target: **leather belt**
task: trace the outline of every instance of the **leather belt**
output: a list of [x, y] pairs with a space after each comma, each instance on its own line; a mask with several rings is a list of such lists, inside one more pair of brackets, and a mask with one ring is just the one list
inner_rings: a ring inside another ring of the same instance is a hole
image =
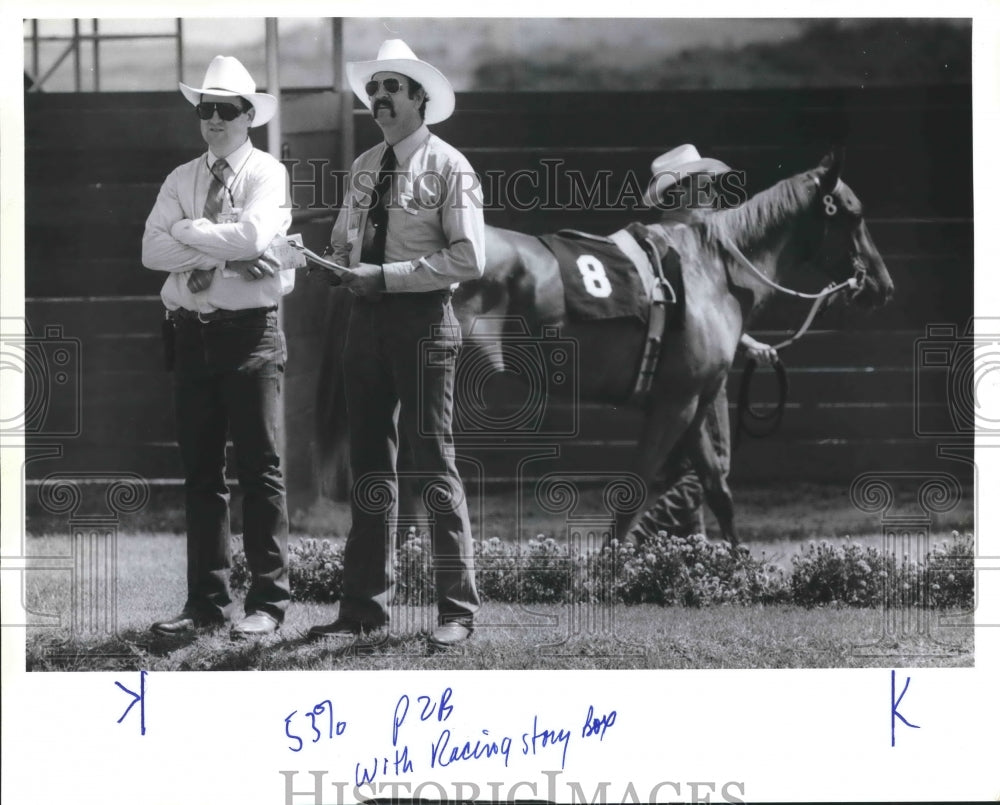
[[202, 313], [182, 308], [168, 311], [168, 316], [173, 320], [196, 321], [203, 324], [221, 321], [232, 320], [264, 315], [277, 310], [277, 306], [233, 310], [218, 309], [207, 313]]

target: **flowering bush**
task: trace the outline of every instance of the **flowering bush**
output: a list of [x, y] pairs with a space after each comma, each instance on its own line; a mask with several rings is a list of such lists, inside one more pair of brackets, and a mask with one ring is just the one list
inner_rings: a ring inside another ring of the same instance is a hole
[[961, 535], [957, 532], [952, 532], [953, 541], [945, 546], [935, 543], [928, 557], [931, 602], [934, 606], [942, 608], [971, 608], [974, 600], [974, 540], [971, 534]]
[[840, 546], [831, 545], [827, 540], [811, 541], [805, 550], [792, 557], [791, 598], [794, 603], [808, 606], [845, 604], [853, 606], [868, 607], [881, 605], [888, 584], [897, 581], [901, 571], [891, 558], [872, 546], [862, 547], [848, 539], [848, 544]]
[[657, 603], [665, 605], [699, 606], [717, 603], [759, 603], [780, 601], [785, 598], [783, 573], [769, 562], [752, 558], [748, 549], [741, 545], [731, 550], [728, 545], [710, 543], [702, 534], [679, 537], [660, 532], [655, 539], [647, 540], [639, 548], [629, 543], [616, 546], [607, 552], [614, 560], [617, 579], [617, 597], [625, 603]]
[[520, 558], [519, 600], [526, 603], [571, 603], [571, 566], [566, 548], [561, 546], [552, 538], [539, 535], [534, 539], [529, 539], [522, 550]]
[[[616, 601], [627, 604], [653, 603], [694, 607], [721, 603], [748, 604], [789, 602], [806, 606], [840, 605], [860, 607], [895, 605], [971, 608], [973, 601], [973, 536], [957, 534], [943, 547], [936, 543], [920, 564], [848, 541], [836, 546], [825, 540], [810, 543], [793, 556], [790, 576], [762, 557], [755, 560], [746, 547], [712, 543], [702, 535], [679, 537], [661, 533], [639, 545], [614, 543], [604, 549], [583, 552], [540, 534], [520, 545], [495, 538], [474, 542], [476, 581], [482, 600], [526, 603], [572, 603]], [[336, 602], [343, 592], [343, 549], [327, 540], [307, 538], [290, 543], [290, 578], [293, 600]], [[410, 529], [402, 538], [393, 556], [397, 603], [418, 606], [433, 605], [437, 598], [432, 575], [434, 559], [429, 537]], [[250, 580], [244, 553], [235, 545], [231, 581], [234, 588], [245, 590]]]
[[[343, 588], [343, 548], [332, 544], [328, 539], [303, 538], [297, 541], [292, 541], [289, 546], [289, 575], [291, 591], [293, 600], [309, 600], [321, 603], [335, 602], [341, 597]], [[234, 589], [245, 590], [249, 588], [250, 574], [244, 551], [240, 548], [233, 551], [233, 564], [231, 574], [231, 583]]]
[[942, 608], [971, 607], [973, 602], [973, 535], [961, 536], [954, 531], [952, 541], [943, 547], [936, 543], [922, 561], [914, 562], [908, 555], [898, 559], [873, 547], [864, 548], [848, 539], [847, 545], [833, 546], [825, 540], [810, 543], [807, 549], [792, 559], [791, 598], [794, 603], [810, 606], [827, 604], [866, 607], [880, 606], [887, 602], [892, 606], [933, 606]]
[[474, 541], [476, 569], [476, 584], [482, 601], [517, 601], [520, 572], [518, 564], [518, 549], [516, 545], [504, 542], [495, 536], [485, 541]]
[[395, 599], [397, 604], [419, 606], [436, 602], [436, 595], [432, 570], [432, 552], [429, 538], [418, 536], [415, 528], [410, 528], [399, 544], [393, 558], [393, 569], [396, 582]]

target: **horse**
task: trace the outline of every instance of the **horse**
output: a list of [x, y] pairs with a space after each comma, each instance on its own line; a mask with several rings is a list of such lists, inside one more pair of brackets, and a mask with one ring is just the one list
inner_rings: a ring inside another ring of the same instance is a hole
[[[721, 535], [733, 545], [738, 543], [732, 497], [723, 464], [702, 424], [709, 406], [723, 386], [750, 316], [805, 265], [815, 267], [849, 291], [851, 301], [866, 308], [886, 304], [892, 296], [894, 285], [866, 227], [859, 199], [841, 178], [842, 152], [830, 152], [817, 167], [778, 182], [735, 208], [711, 212], [689, 225], [650, 224], [647, 229], [670, 241], [680, 256], [685, 298], [681, 325], [665, 331], [651, 386], [645, 399], [642, 427], [630, 469], [645, 487], [642, 508], [614, 512], [614, 534], [627, 536], [635, 518], [656, 501], [656, 480], [668, 484], [677, 477], [684, 454], [692, 460], [705, 488], [705, 500], [718, 522]], [[464, 334], [474, 333], [477, 345], [489, 339], [523, 338], [523, 324], [536, 335], [544, 328], [558, 327], [561, 337], [576, 342], [580, 370], [577, 391], [580, 401], [619, 402], [631, 396], [638, 359], [645, 345], [646, 330], [633, 320], [574, 321], [567, 318], [563, 282], [556, 258], [537, 237], [505, 229], [486, 227], [486, 266], [482, 278], [461, 284], [452, 301]], [[334, 292], [328, 309], [325, 349], [318, 391], [317, 445], [323, 467], [343, 459], [345, 410], [338, 367], [352, 295]], [[502, 349], [490, 353], [496, 368], [502, 369]], [[519, 323], [512, 332], [507, 323]]]

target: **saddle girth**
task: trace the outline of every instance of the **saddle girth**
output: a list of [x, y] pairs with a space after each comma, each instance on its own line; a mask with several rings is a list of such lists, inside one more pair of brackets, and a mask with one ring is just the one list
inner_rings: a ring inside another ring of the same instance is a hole
[[632, 394], [632, 398], [642, 402], [651, 389], [661, 352], [663, 337], [668, 325], [677, 330], [683, 324], [684, 292], [679, 255], [667, 233], [661, 228], [651, 228], [635, 221], [623, 231], [632, 237], [644, 251], [653, 274], [653, 281], [646, 339]]

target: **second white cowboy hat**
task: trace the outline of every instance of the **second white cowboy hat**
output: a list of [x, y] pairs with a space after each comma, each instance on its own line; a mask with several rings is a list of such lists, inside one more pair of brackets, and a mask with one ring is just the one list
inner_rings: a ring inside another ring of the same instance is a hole
[[370, 111], [372, 101], [365, 90], [365, 84], [378, 72], [395, 72], [411, 78], [420, 83], [425, 90], [428, 98], [425, 114], [425, 123], [433, 124], [449, 118], [455, 109], [455, 93], [450, 81], [435, 67], [417, 58], [408, 45], [402, 39], [390, 39], [383, 42], [374, 61], [347, 62], [346, 69], [349, 84], [356, 95]]
[[691, 174], [700, 173], [716, 176], [733, 171], [733, 169], [721, 161], [710, 158], [702, 158], [694, 145], [684, 144], [672, 149], [653, 160], [651, 167], [653, 176], [644, 194], [643, 200], [649, 207], [658, 204], [664, 191]]
[[222, 96], [243, 97], [253, 105], [255, 112], [251, 127], [265, 125], [274, 115], [277, 109], [277, 100], [273, 95], [256, 92], [256, 84], [242, 63], [234, 57], [217, 55], [207, 68], [202, 87], [196, 88], [179, 82], [180, 91], [191, 104], [196, 105], [200, 103], [202, 93]]

